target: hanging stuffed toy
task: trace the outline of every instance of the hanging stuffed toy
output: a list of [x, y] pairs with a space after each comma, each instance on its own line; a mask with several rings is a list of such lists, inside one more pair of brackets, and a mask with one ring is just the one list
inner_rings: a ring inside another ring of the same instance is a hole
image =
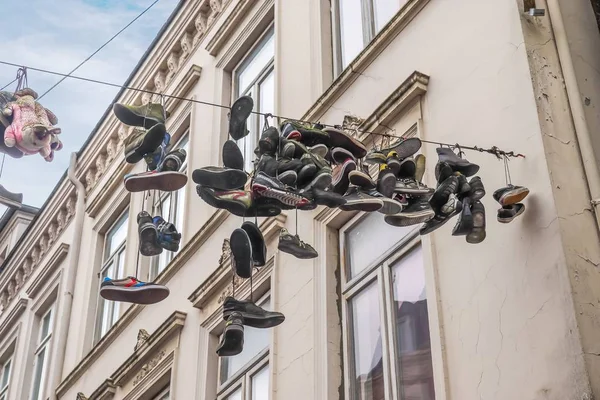
[[61, 132], [60, 128], [54, 127], [58, 122], [57, 117], [49, 110], [36, 101], [38, 96], [36, 92], [29, 88], [25, 88], [15, 92], [14, 96], [16, 100], [9, 102], [2, 111], [3, 115], [7, 117], [12, 117], [12, 122], [6, 129], [4, 133], [4, 144], [9, 148], [15, 147], [24, 154], [29, 155], [39, 153], [45, 160], [49, 162], [53, 160], [54, 150], [60, 150], [62, 145], [56, 136]]

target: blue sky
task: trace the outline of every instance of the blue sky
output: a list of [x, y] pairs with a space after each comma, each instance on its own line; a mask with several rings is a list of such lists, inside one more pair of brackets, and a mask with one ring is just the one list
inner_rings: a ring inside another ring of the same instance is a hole
[[[3, 13], [0, 19], [3, 29], [2, 50], [0, 60], [18, 64], [67, 73], [87, 57], [147, 7], [154, 0], [60, 0], [60, 8], [55, 1], [41, 0], [11, 1], [10, 12]], [[10, 191], [24, 193], [24, 203], [38, 207], [42, 205], [68, 166], [70, 153], [79, 149], [115, 96], [119, 89], [80, 81], [67, 79], [43, 98], [40, 102], [57, 115], [62, 132], [61, 137], [64, 146], [52, 163], [47, 163], [39, 155], [27, 156], [17, 160], [6, 157], [0, 184]], [[139, 60], [177, 4], [179, 0], [160, 0], [155, 6], [77, 71], [75, 75], [122, 84]], [[30, 71], [28, 75], [29, 86], [41, 94], [61, 78], [56, 76]], [[16, 68], [0, 65], [0, 88], [16, 77]], [[23, 18], [27, 19], [27, 24], [23, 25]], [[8, 90], [15, 90], [13, 85]]]

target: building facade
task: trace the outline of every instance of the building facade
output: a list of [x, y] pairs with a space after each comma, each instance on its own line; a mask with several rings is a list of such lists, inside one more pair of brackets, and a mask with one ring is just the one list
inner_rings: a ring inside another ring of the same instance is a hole
[[[590, 0], [507, 0], [182, 0], [130, 77], [126, 85], [175, 97], [164, 97], [123, 89], [114, 101], [124, 103], [163, 102], [171, 115], [166, 125], [178, 147], [187, 149], [188, 159], [182, 170], [190, 177], [195, 168], [221, 164], [221, 146], [227, 138], [227, 109], [201, 103], [231, 104], [240, 94], [254, 97], [256, 111], [329, 124], [343, 124], [368, 146], [381, 145], [380, 133], [488, 148], [494, 146], [526, 155], [509, 162], [512, 181], [531, 190], [524, 215], [510, 224], [498, 224], [492, 191], [505, 185], [504, 163], [488, 153], [466, 151], [467, 158], [481, 166], [480, 175], [486, 187], [487, 239], [477, 246], [452, 236], [449, 224], [428, 236], [418, 236], [418, 227], [397, 228], [385, 224], [381, 213], [363, 214], [324, 208], [257, 219], [268, 245], [268, 261], [250, 281], [232, 277], [230, 254], [224, 241], [243, 219], [210, 207], [198, 197], [191, 179], [183, 191], [148, 195], [124, 191], [123, 175], [144, 169], [124, 163], [123, 140], [131, 133], [108, 109], [54, 191], [24, 233], [6, 222], [0, 236], [9, 243], [0, 272], [0, 400], [85, 399], [103, 400], [422, 399], [591, 399], [600, 397], [600, 245], [596, 207], [600, 198], [599, 156], [600, 36]], [[232, 293], [284, 314], [286, 322], [268, 331], [246, 328], [243, 354], [219, 360], [215, 351], [224, 326], [221, 311], [222, 300]], [[183, 234], [181, 251], [152, 258], [139, 256], [136, 216], [142, 210], [166, 216]], [[172, 293], [164, 302], [150, 306], [106, 302], [98, 296], [101, 279], [130, 276], [166, 285]], [[281, 227], [297, 233], [320, 253], [316, 260], [299, 260], [276, 250]], [[266, 119], [251, 117], [249, 136], [240, 146], [249, 159]], [[425, 183], [434, 184], [435, 145], [424, 144], [420, 152], [428, 157]], [[536, 5], [546, 15], [533, 18], [526, 11]]]

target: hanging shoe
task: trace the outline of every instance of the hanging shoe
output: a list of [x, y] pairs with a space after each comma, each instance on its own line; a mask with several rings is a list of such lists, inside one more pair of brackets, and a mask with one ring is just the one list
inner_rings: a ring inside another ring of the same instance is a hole
[[279, 174], [288, 171], [294, 171], [299, 172], [304, 165], [300, 159], [279, 158], [276, 162], [276, 169]]
[[251, 245], [252, 249], [252, 255], [253, 265], [256, 267], [260, 267], [266, 265], [267, 250], [264, 238], [262, 233], [260, 229], [256, 224], [252, 222], [247, 221], [242, 224], [241, 228], [247, 233], [250, 240]]
[[266, 154], [274, 156], [278, 148], [280, 135], [278, 129], [275, 127], [270, 127], [263, 131], [259, 140], [259, 154]]
[[474, 226], [474, 222], [473, 215], [471, 211], [470, 200], [467, 196], [462, 203], [462, 210], [458, 217], [457, 221], [452, 231], [452, 236], [465, 236], [473, 230]]
[[171, 171], [157, 172], [157, 170], [133, 174], [127, 174], [124, 179], [125, 188], [130, 192], [139, 192], [151, 190], [157, 190], [170, 192], [179, 190], [187, 184], [187, 175], [179, 172]]
[[413, 158], [409, 157], [401, 161], [399, 167], [397, 175], [400, 178], [410, 178], [415, 180], [416, 168], [416, 163]]
[[347, 159], [344, 163], [335, 167], [333, 171], [332, 178], [333, 191], [341, 195], [345, 194], [349, 187], [349, 172], [356, 170], [357, 166], [355, 161], [351, 159]]
[[[186, 151], [183, 149], [178, 149], [170, 152], [166, 155], [163, 161], [159, 167], [159, 171], [163, 172], [164, 171], [173, 171], [178, 172], [182, 167], [186, 159], [187, 155]], [[187, 182], [187, 175], [186, 180]]]
[[393, 196], [396, 183], [396, 177], [392, 172], [387, 166], [387, 164], [381, 164], [379, 170], [379, 174], [377, 182], [377, 190], [386, 197], [391, 198]]
[[529, 189], [525, 187], [519, 186], [514, 186], [509, 184], [505, 187], [501, 188], [497, 190], [493, 193], [493, 197], [501, 206], [506, 206], [518, 203], [522, 201], [529, 193]]
[[308, 203], [308, 200], [286, 188], [280, 181], [273, 177], [271, 177], [262, 172], [259, 172], [254, 178], [252, 182], [252, 191], [257, 195], [275, 199], [279, 201], [283, 204], [295, 207], [300, 207]]
[[421, 183], [423, 182], [423, 177], [425, 172], [426, 164], [426, 157], [422, 154], [417, 154], [414, 159], [416, 167], [414, 179], [418, 182]]
[[365, 170], [354, 170], [349, 172], [348, 176], [350, 184], [357, 186], [365, 190], [371, 190], [376, 188], [376, 184], [371, 177], [365, 167]]
[[3, 185], [0, 185], [0, 203], [10, 208], [19, 208], [22, 206], [23, 194], [21, 193], [14, 193], [9, 191], [5, 189]]
[[383, 202], [383, 207], [376, 211], [380, 213], [387, 215], [391, 215], [396, 214], [401, 212], [403, 208], [399, 202], [394, 199], [385, 196], [379, 192], [375, 189], [368, 190], [364, 190], [365, 193], [370, 196]]
[[467, 234], [466, 239], [467, 243], [473, 244], [477, 244], [482, 242], [486, 237], [486, 226], [485, 207], [479, 200], [475, 200], [471, 207], [471, 212], [473, 216], [473, 227], [471, 231]]
[[294, 141], [289, 141], [285, 139], [280, 137], [279, 142], [280, 140], [280, 150], [279, 152], [281, 157], [290, 158], [288, 159], [294, 158], [296, 151], [296, 147], [294, 143]]
[[400, 159], [404, 159], [414, 155], [421, 147], [421, 139], [414, 137], [405, 139], [401, 138], [386, 148], [380, 150], [385, 154], [388, 154], [393, 151], [397, 153], [397, 157]]
[[467, 179], [463, 174], [459, 173], [455, 173], [458, 179], [458, 188], [457, 193], [461, 201], [467, 196], [469, 195], [471, 188], [469, 183]]
[[234, 190], [243, 188], [248, 179], [248, 175], [244, 171], [237, 169], [232, 169], [224, 167], [207, 166], [193, 171], [192, 176], [192, 180], [197, 184], [218, 190]]
[[317, 173], [318, 169], [316, 165], [315, 166], [312, 162], [303, 166], [298, 173], [298, 179], [297, 181], [298, 187], [302, 188], [309, 183], [314, 179]]
[[[197, 192], [201, 199], [214, 208], [224, 209], [237, 216], [245, 216], [252, 204], [252, 197], [250, 192], [242, 190], [238, 190], [216, 191], [212, 189], [198, 185], [196, 188]], [[254, 213], [249, 215], [254, 216]]]
[[385, 163], [386, 163], [388, 167], [397, 178], [399, 175], [401, 165], [401, 161], [398, 155], [395, 151], [390, 151], [387, 156]]
[[162, 124], [156, 124], [146, 131], [142, 129], [135, 129], [131, 135], [125, 139], [124, 148], [125, 158], [127, 163], [134, 164], [142, 160], [145, 155], [152, 153], [159, 147], [165, 138], [166, 130], [165, 126]]
[[227, 319], [234, 313], [240, 313], [242, 317], [244, 325], [256, 328], [271, 328], [279, 325], [284, 322], [285, 317], [281, 312], [268, 311], [257, 305], [251, 301], [237, 300], [230, 296], [225, 298], [223, 305], [223, 318]]
[[333, 147], [335, 148], [332, 148], [330, 156], [333, 163], [340, 165], [340, 164], [344, 164], [347, 160], [351, 160], [355, 163], [356, 163], [356, 159], [353, 154], [349, 151], [343, 148], [337, 147]]
[[455, 172], [459, 172], [468, 177], [475, 175], [479, 171], [479, 166], [465, 159], [458, 156], [452, 149], [448, 148], [437, 148], [436, 150], [439, 158], [439, 162], [446, 162]]
[[446, 180], [446, 179], [451, 176], [455, 174], [452, 168], [448, 163], [444, 162], [438, 162], [437, 164], [436, 162], [435, 170], [434, 170], [436, 181], [440, 184]]
[[101, 284], [100, 293], [101, 297], [110, 301], [126, 302], [145, 305], [157, 303], [167, 298], [170, 292], [166, 286], [150, 283], [140, 281], [133, 277], [129, 277], [121, 279], [111, 279], [106, 277]]
[[347, 192], [344, 196], [346, 203], [338, 208], [344, 211], [359, 211], [372, 212], [380, 210], [383, 206], [383, 201], [379, 198], [375, 198], [360, 190], [355, 186], [350, 186]]
[[165, 124], [165, 114], [168, 119], [170, 113], [165, 111], [162, 105], [157, 103], [149, 103], [138, 106], [127, 105], [118, 103], [113, 104], [113, 111], [116, 117], [123, 123], [130, 126], [142, 127], [146, 129], [150, 129], [158, 124]]
[[387, 160], [387, 154], [385, 154], [380, 150], [371, 150], [365, 157], [365, 163], [370, 164], [385, 164]]
[[306, 243], [300, 240], [299, 236], [290, 234], [285, 228], [282, 228], [279, 238], [278, 249], [281, 251], [292, 255], [299, 259], [310, 259], [318, 257], [318, 253], [313, 247]]
[[242, 172], [244, 169], [244, 161], [243, 156], [239, 147], [233, 140], [228, 140], [224, 143], [222, 151], [223, 165], [228, 168], [241, 170]]
[[328, 153], [329, 153], [329, 150], [327, 146], [323, 144], [319, 144], [309, 148], [309, 152], [312, 154], [317, 155], [323, 158], [326, 158]]
[[329, 145], [332, 147], [336, 147], [343, 148], [351, 152], [355, 158], [361, 158], [365, 157], [367, 153], [367, 149], [363, 143], [342, 131], [334, 128], [326, 128], [322, 130], [329, 135]]
[[282, 173], [277, 176], [277, 177], [280, 181], [282, 183], [287, 186], [293, 187], [297, 184], [298, 175], [295, 171], [291, 170]]
[[514, 204], [503, 206], [498, 211], [497, 216], [497, 220], [502, 223], [509, 223], [511, 222], [525, 211], [525, 205], [521, 203]]
[[462, 203], [458, 199], [455, 194], [451, 194], [447, 202], [441, 208], [441, 212], [436, 212], [434, 217], [428, 221], [421, 227], [420, 231], [420, 235], [425, 235], [430, 233], [434, 231], [442, 226], [447, 222], [454, 216], [458, 214], [462, 211]]
[[175, 225], [165, 220], [161, 216], [156, 216], [153, 218], [153, 222], [156, 227], [158, 235], [157, 236], [157, 243], [164, 249], [173, 252], [178, 252], [181, 238], [181, 234], [176, 229]]
[[263, 197], [259, 197], [252, 200], [250, 207], [240, 216], [249, 217], [271, 217], [276, 216], [281, 214], [282, 208], [282, 204], [278, 201], [274, 199]]
[[242, 317], [241, 313], [236, 312], [232, 312], [229, 316], [226, 321], [225, 327], [218, 346], [216, 352], [219, 357], [229, 357], [237, 355], [243, 351], [244, 337], [243, 317]]
[[300, 194], [313, 202], [317, 205], [322, 205], [326, 206], [330, 208], [336, 208], [346, 203], [346, 199], [341, 195], [332, 191], [322, 190], [314, 187], [309, 189], [300, 191]]
[[282, 136], [289, 140], [296, 140], [307, 146], [314, 146], [320, 144], [329, 145], [330, 138], [328, 134], [323, 130], [308, 126], [297, 121], [289, 120], [285, 120], [281, 125]]
[[144, 159], [148, 167], [148, 170], [152, 171], [157, 169], [161, 165], [167, 154], [167, 150], [171, 139], [171, 135], [169, 133], [165, 133], [163, 141], [157, 149], [153, 152], [145, 155]]
[[485, 196], [486, 192], [482, 181], [479, 175], [471, 178], [469, 182], [470, 190], [467, 196], [474, 202], [481, 200]]
[[414, 200], [410, 201], [408, 206], [403, 209], [400, 213], [393, 215], [386, 215], [383, 220], [390, 225], [400, 227], [409, 226], [429, 221], [435, 216], [435, 214], [428, 201], [423, 198], [415, 198]]
[[162, 253], [163, 249], [158, 242], [158, 232], [151, 216], [145, 211], [143, 211], [138, 214], [137, 218], [139, 238], [139, 252], [144, 256], [154, 256]]
[[252, 271], [253, 260], [252, 251], [252, 246], [249, 235], [244, 229], [238, 228], [233, 231], [230, 238], [230, 244], [232, 255], [232, 265], [237, 275], [243, 278], [250, 278]]
[[451, 194], [456, 194], [458, 190], [458, 177], [453, 175], [444, 180], [436, 189], [429, 201], [433, 209], [437, 211], [447, 202]]
[[229, 118], [229, 133], [232, 138], [237, 141], [246, 136], [249, 132], [246, 125], [248, 117], [250, 116], [254, 105], [253, 99], [249, 96], [242, 96], [235, 101], [232, 106]]
[[395, 193], [407, 194], [415, 196], [424, 196], [432, 194], [434, 192], [432, 188], [428, 188], [427, 186], [422, 184], [418, 184], [414, 179], [410, 178], [403, 178], [396, 180], [394, 190]]
[[303, 190], [309, 190], [315, 188], [323, 190], [327, 188], [331, 185], [333, 179], [330, 168], [324, 168], [317, 172], [317, 173], [312, 180], [301, 188]]

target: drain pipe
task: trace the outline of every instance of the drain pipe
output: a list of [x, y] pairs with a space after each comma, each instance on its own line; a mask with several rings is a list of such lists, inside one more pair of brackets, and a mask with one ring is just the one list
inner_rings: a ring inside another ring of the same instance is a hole
[[558, 0], [547, 0], [548, 16], [556, 45], [559, 59], [561, 65], [568, 97], [571, 108], [577, 139], [591, 198], [591, 203], [599, 230], [600, 228], [600, 214], [598, 207], [600, 204], [600, 174], [592, 145], [591, 135], [586, 121], [583, 102], [577, 81], [574, 65], [564, 25], [564, 21]]
[[70, 254], [69, 263], [65, 272], [66, 276], [62, 290], [63, 302], [62, 300], [61, 311], [58, 322], [59, 326], [55, 351], [56, 355], [52, 371], [51, 384], [51, 393], [50, 400], [57, 400], [56, 389], [61, 383], [63, 374], [65, 355], [67, 347], [71, 314], [73, 299], [73, 295], [76, 279], [81, 246], [81, 241], [85, 212], [85, 187], [77, 178], [75, 174], [77, 161], [77, 153], [73, 152], [71, 155], [70, 164], [68, 170], [68, 178], [75, 187], [77, 195], [74, 223], [73, 239], [70, 246]]

